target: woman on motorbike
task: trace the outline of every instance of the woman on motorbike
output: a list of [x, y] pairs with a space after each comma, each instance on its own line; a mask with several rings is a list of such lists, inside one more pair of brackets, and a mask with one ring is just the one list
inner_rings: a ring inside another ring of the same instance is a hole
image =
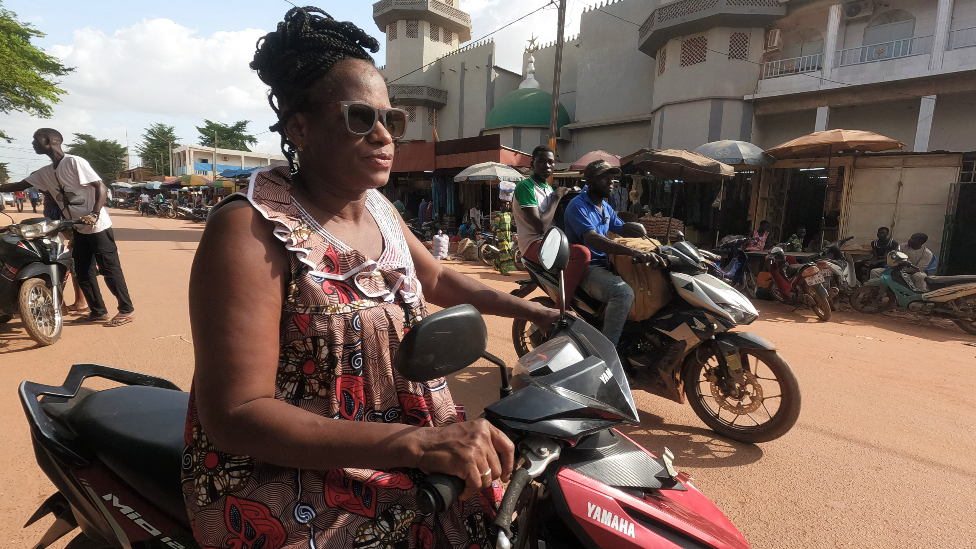
[[[350, 22], [339, 22], [320, 10], [295, 8], [259, 42], [251, 67], [267, 85], [288, 165], [259, 170], [245, 194], [223, 202], [211, 216], [194, 261], [190, 285], [190, 307], [196, 365], [186, 431], [183, 465], [184, 494], [197, 542], [206, 547], [340, 547], [392, 546], [427, 547], [485, 545], [487, 528], [493, 518], [497, 480], [506, 481], [513, 468], [513, 447], [507, 437], [483, 420], [460, 422], [444, 378], [420, 384], [408, 381], [392, 368], [392, 358], [405, 331], [427, 314], [426, 300], [444, 307], [469, 302], [486, 314], [526, 318], [547, 327], [559, 317], [556, 311], [501, 293], [440, 265], [408, 229], [389, 201], [375, 189], [387, 184], [397, 138], [403, 135], [407, 115], [391, 107], [385, 83], [366, 50], [378, 51], [378, 42]], [[465, 502], [437, 516], [422, 516], [416, 507], [414, 486], [424, 473], [450, 473], [466, 480]], [[226, 282], [220, 293], [212, 291], [215, 278]]]

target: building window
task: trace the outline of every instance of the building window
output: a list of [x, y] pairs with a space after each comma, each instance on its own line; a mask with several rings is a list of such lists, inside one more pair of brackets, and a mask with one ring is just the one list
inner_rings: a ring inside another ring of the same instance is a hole
[[419, 21], [415, 20], [407, 20], [406, 23], [406, 38], [419, 38]]
[[444, 3], [450, 6], [455, 6], [455, 0], [443, 0]]
[[395, 22], [389, 25], [388, 25], [387, 29], [388, 41], [392, 41], [397, 39], [397, 22]]
[[681, 47], [680, 66], [684, 67], [705, 62], [707, 51], [707, 39], [704, 35], [683, 40]]
[[439, 42], [441, 39], [440, 31], [442, 31], [438, 25], [431, 23], [430, 26], [430, 30], [429, 37], [432, 42]]
[[428, 110], [427, 122], [429, 126], [433, 126], [435, 121], [435, 109], [431, 108], [426, 109]]
[[409, 122], [416, 122], [417, 116], [417, 106], [407, 106], [403, 108], [407, 113], [407, 117]]
[[749, 35], [744, 32], [733, 32], [730, 38], [728, 59], [748, 60], [749, 44]]
[[666, 60], [667, 48], [666, 46], [661, 49], [658, 55], [658, 68], [657, 73], [659, 76], [662, 75], [665, 70], [666, 64]]
[[443, 35], [443, 42], [448, 45], [453, 45], [455, 33], [452, 32], [445, 29]]

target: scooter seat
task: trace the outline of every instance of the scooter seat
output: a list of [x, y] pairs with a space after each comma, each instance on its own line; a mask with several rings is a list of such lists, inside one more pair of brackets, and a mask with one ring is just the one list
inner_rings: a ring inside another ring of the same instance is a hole
[[96, 457], [138, 493], [183, 525], [189, 527], [180, 481], [181, 459], [184, 443], [184, 432], [189, 394], [180, 391], [140, 386], [124, 386], [92, 393], [61, 416], [64, 422]]
[[926, 282], [931, 289], [945, 287], [957, 284], [968, 283], [976, 283], [976, 275], [958, 275], [954, 276], [930, 276], [926, 277]]

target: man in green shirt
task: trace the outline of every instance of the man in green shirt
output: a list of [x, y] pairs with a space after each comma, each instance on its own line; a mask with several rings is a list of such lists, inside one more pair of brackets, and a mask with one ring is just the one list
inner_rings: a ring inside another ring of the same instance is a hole
[[[547, 182], [553, 172], [555, 161], [554, 151], [546, 145], [540, 145], [532, 151], [532, 174], [518, 183], [514, 191], [513, 217], [517, 226], [518, 246], [524, 258], [535, 263], [539, 263], [538, 254], [542, 238], [551, 225], [560, 200], [570, 189], [563, 187], [554, 190]], [[571, 296], [588, 267], [590, 259], [589, 249], [584, 246], [571, 245], [569, 263], [564, 273], [564, 282], [567, 296]]]

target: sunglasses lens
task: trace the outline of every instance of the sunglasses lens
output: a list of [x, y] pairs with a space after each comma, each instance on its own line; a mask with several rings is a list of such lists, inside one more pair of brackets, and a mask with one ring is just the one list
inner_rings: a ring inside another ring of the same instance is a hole
[[372, 130], [376, 120], [376, 110], [371, 106], [363, 104], [353, 104], [348, 107], [348, 118], [347, 116], [348, 129], [353, 133], [361, 135], [366, 135]]
[[387, 112], [384, 124], [392, 137], [396, 139], [403, 137], [406, 127], [406, 113], [404, 112], [395, 110]]

